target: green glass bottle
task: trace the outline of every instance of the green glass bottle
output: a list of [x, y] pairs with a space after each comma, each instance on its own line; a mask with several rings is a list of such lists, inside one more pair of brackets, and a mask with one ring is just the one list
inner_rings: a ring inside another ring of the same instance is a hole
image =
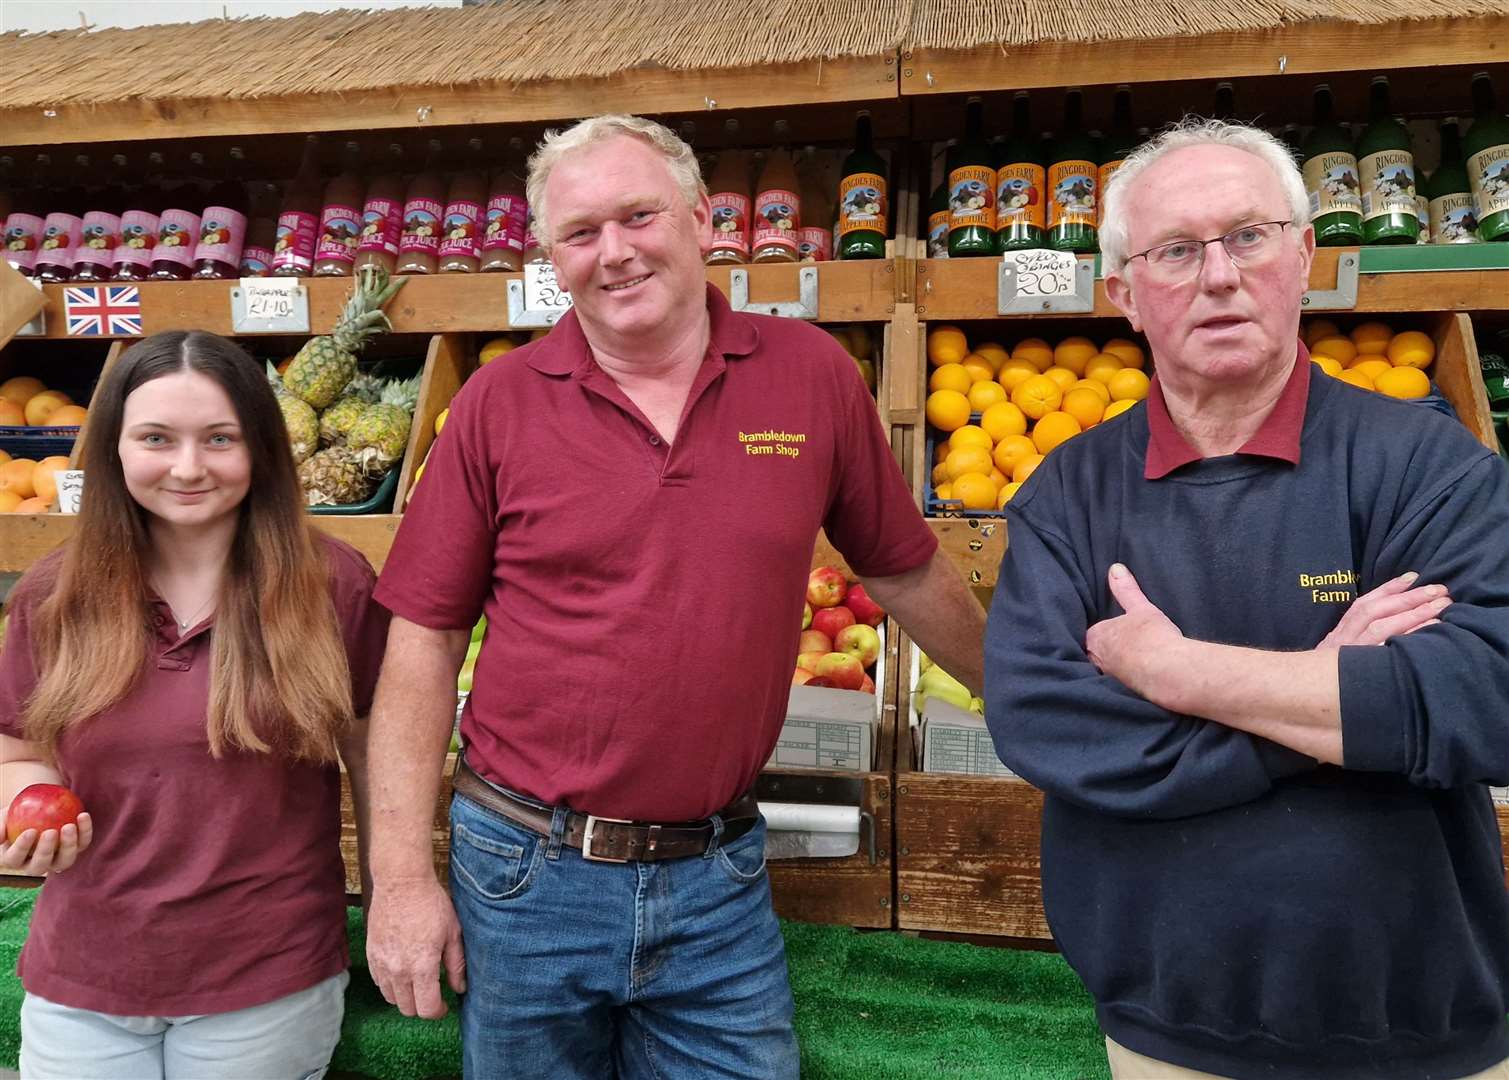
[[1475, 200], [1479, 234], [1486, 241], [1509, 241], [1509, 119], [1499, 112], [1491, 77], [1486, 71], [1473, 75], [1472, 88], [1475, 119], [1465, 138], [1463, 149], [1466, 167]]
[[1105, 140], [1105, 150], [1101, 157], [1098, 172], [1096, 208], [1097, 212], [1096, 224], [1098, 229], [1103, 218], [1105, 194], [1109, 180], [1127, 156], [1131, 154], [1140, 141], [1132, 121], [1132, 94], [1130, 86], [1123, 84], [1116, 87], [1113, 102], [1113, 119], [1111, 129]]
[[839, 192], [837, 257], [844, 260], [885, 258], [887, 225], [887, 164], [873, 148], [871, 116], [869, 110], [861, 110], [857, 115], [855, 145], [843, 163]]
[[1407, 128], [1391, 115], [1388, 76], [1375, 76], [1371, 82], [1369, 121], [1356, 146], [1360, 177], [1364, 243], [1372, 245], [1415, 244], [1419, 233], [1419, 222], [1415, 196], [1415, 172], [1412, 141]]
[[1427, 187], [1432, 242], [1438, 244], [1480, 243], [1475, 202], [1470, 181], [1463, 160], [1458, 117], [1447, 117], [1440, 126], [1441, 162], [1430, 178]]
[[1025, 91], [1019, 91], [1014, 95], [1012, 127], [1008, 136], [996, 151], [996, 251], [1003, 254], [1008, 251], [1044, 247], [1046, 234], [1046, 174], [1041, 155], [1041, 145], [1030, 129], [1030, 95]]
[[994, 255], [996, 251], [995, 170], [990, 146], [983, 133], [983, 102], [978, 96], [967, 100], [964, 138], [947, 152], [946, 162], [950, 218], [948, 244], [949, 258]]
[[1234, 85], [1229, 81], [1222, 81], [1217, 84], [1212, 113], [1212, 118], [1233, 123], [1238, 122], [1235, 110], [1235, 98]]
[[1320, 84], [1315, 88], [1313, 103], [1314, 126], [1302, 145], [1304, 183], [1310, 199], [1311, 220], [1315, 230], [1317, 244], [1321, 246], [1359, 245], [1362, 241], [1362, 210], [1359, 175], [1354, 143], [1348, 131], [1332, 118], [1332, 95], [1328, 84]]
[[1093, 253], [1098, 249], [1096, 232], [1098, 166], [1093, 140], [1082, 128], [1082, 90], [1076, 87], [1068, 90], [1066, 95], [1064, 128], [1052, 146], [1048, 176], [1049, 208], [1049, 245], [1055, 249], [1080, 253]]

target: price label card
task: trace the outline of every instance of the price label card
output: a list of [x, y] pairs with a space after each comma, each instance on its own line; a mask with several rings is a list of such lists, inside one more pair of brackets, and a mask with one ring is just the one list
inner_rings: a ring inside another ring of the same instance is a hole
[[307, 289], [295, 278], [245, 278], [231, 289], [232, 321], [233, 331], [237, 333], [289, 333], [306, 334], [310, 332]]
[[1092, 311], [1094, 306], [1094, 260], [1080, 259], [1072, 253], [1046, 249], [1031, 249], [1006, 253], [1000, 266], [998, 296], [998, 314], [1011, 314], [1056, 312], [1073, 313]]
[[525, 308], [532, 311], [547, 310], [558, 310], [563, 312], [572, 306], [571, 294], [558, 283], [553, 266], [550, 262], [537, 262], [524, 265]]
[[79, 510], [85, 475], [83, 470], [59, 470], [55, 475], [56, 482], [58, 509], [63, 514], [77, 514]]
[[1010, 252], [1005, 257], [1007, 264], [1016, 271], [1016, 295], [1024, 297], [1050, 297], [1075, 292], [1077, 260], [1073, 253], [1044, 249], [1032, 249]]

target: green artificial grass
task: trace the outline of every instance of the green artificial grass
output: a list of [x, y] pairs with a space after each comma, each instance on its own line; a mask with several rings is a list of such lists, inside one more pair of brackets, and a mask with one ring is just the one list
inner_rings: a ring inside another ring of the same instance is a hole
[[[847, 928], [784, 922], [804, 1080], [1106, 1080], [1103, 1038], [1095, 1022], [1091, 1001], [1074, 974], [1058, 955], [922, 940], [892, 933], [863, 933]], [[354, 1073], [387, 1080], [424, 1080], [461, 1074], [455, 1000], [446, 994], [453, 1011], [438, 1023], [404, 1017], [384, 1002], [366, 972], [362, 912], [352, 908], [347, 916], [354, 965], [341, 1041], [332, 1062], [331, 1074]], [[35, 899], [34, 891], [0, 890], [0, 1065], [14, 1067], [18, 1058], [21, 987], [13, 972]]]

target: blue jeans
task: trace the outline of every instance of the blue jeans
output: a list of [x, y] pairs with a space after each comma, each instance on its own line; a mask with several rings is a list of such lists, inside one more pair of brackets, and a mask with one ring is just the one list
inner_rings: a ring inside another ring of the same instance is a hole
[[796, 1080], [800, 1071], [783, 940], [773, 912], [764, 861], [765, 822], [724, 847], [715, 843], [707, 854], [660, 862], [604, 863], [584, 860], [579, 850], [561, 844], [566, 814], [557, 809], [551, 837], [543, 837], [458, 794], [451, 805], [451, 897], [462, 928], [469, 985], [459, 1010], [465, 1080], [703, 1080]]

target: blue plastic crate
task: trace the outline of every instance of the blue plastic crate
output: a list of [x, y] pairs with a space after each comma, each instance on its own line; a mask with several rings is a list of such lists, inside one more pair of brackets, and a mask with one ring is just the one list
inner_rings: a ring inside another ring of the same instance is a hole
[[320, 515], [355, 515], [387, 513], [391, 511], [398, 481], [399, 465], [394, 465], [380, 483], [372, 496], [360, 503], [341, 505], [326, 505], [307, 507], [309, 513]]
[[71, 453], [80, 429], [76, 426], [39, 427], [27, 426], [0, 426], [0, 448], [15, 458], [24, 458], [35, 460], [50, 456], [67, 456]]

